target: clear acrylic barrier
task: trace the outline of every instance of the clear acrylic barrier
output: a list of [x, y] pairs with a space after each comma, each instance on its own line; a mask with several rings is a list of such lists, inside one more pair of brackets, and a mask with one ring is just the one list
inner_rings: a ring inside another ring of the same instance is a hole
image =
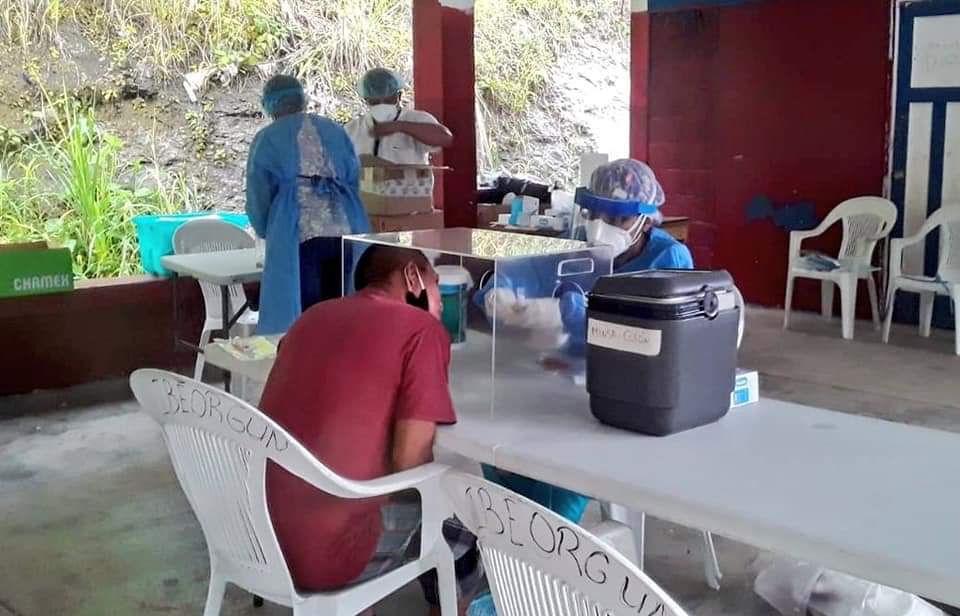
[[608, 247], [592, 247], [580, 241], [477, 229], [457, 228], [350, 236], [343, 238], [345, 294], [352, 292], [355, 265], [366, 248], [373, 244], [393, 245], [422, 251], [440, 272], [445, 324], [454, 341], [450, 373], [451, 390], [458, 409], [487, 409], [491, 412], [519, 412], [534, 401], [548, 405], [551, 392], [569, 391], [568, 387], [557, 387], [559, 379], [583, 381], [584, 363], [582, 354], [585, 325], [585, 297], [598, 277], [612, 273], [612, 259]]

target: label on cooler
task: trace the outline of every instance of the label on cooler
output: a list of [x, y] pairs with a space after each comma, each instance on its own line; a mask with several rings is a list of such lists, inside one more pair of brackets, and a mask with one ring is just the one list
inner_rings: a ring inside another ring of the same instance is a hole
[[588, 322], [588, 329], [587, 342], [592, 345], [605, 348], [652, 357], [660, 355], [662, 343], [662, 331], [629, 326], [590, 318]]

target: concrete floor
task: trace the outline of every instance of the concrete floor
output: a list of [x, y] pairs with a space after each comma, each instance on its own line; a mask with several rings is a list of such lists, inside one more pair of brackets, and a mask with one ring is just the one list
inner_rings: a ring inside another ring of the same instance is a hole
[[[156, 427], [130, 402], [88, 405], [70, 410], [58, 409], [57, 397], [34, 396], [26, 406], [49, 412], [0, 421], [0, 537], [4, 537], [0, 561], [0, 615], [199, 614], [206, 591], [208, 563], [202, 534], [177, 484]], [[918, 338], [913, 330], [902, 328], [894, 333], [895, 346], [883, 346], [869, 324], [858, 324], [857, 341], [842, 342], [837, 320], [827, 324], [814, 315], [798, 314], [792, 331], [780, 330], [781, 312], [754, 309], [750, 314], [740, 365], [760, 368], [762, 395], [950, 431], [960, 431], [960, 359], [952, 356], [952, 333], [938, 332], [929, 341]], [[716, 543], [725, 577], [722, 591], [714, 592], [704, 587], [698, 533], [658, 521], [648, 523], [648, 571], [693, 614], [773, 614], [752, 592], [752, 581], [762, 556], [749, 547], [719, 538]], [[407, 588], [385, 601], [378, 611], [381, 616], [426, 614], [416, 588]], [[273, 605], [254, 611], [246, 593], [230, 588], [222, 614], [286, 615], [290, 611]], [[0, 415], [24, 400], [0, 399]]]

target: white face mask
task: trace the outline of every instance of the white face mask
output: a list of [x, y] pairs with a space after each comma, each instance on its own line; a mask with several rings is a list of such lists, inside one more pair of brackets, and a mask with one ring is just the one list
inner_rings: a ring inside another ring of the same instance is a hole
[[632, 246], [640, 238], [645, 220], [645, 216], [640, 216], [634, 225], [628, 231], [599, 219], [593, 219], [586, 224], [586, 236], [588, 243], [596, 245], [607, 245], [613, 248], [615, 258]]
[[397, 105], [391, 104], [378, 104], [370, 107], [370, 114], [376, 122], [381, 123], [394, 121], [397, 117], [399, 109]]

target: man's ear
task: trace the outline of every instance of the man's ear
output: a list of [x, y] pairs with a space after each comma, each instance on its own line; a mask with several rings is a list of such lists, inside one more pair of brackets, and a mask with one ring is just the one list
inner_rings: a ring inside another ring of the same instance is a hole
[[415, 265], [412, 261], [406, 263], [401, 270], [403, 284], [408, 291], [415, 288], [417, 277], [416, 279]]

